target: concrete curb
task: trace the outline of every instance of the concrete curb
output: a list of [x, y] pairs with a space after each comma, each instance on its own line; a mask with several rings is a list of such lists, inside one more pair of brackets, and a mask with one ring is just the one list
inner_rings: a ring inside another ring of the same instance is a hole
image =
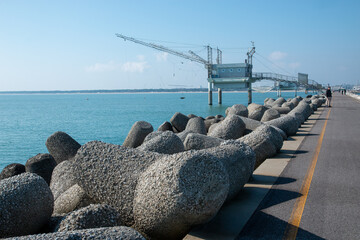
[[280, 153], [275, 156], [276, 157], [266, 159], [254, 172], [252, 182], [247, 183], [235, 199], [223, 206], [215, 217], [208, 223], [200, 226], [192, 230], [183, 240], [197, 240], [206, 239], [210, 240], [224, 239], [235, 239], [239, 234], [248, 221], [254, 213], [259, 205], [285, 168], [290, 160], [296, 153], [297, 150], [304, 139], [310, 131], [325, 108], [321, 107], [313, 114], [309, 118], [299, 129], [296, 135], [288, 138], [284, 143]]

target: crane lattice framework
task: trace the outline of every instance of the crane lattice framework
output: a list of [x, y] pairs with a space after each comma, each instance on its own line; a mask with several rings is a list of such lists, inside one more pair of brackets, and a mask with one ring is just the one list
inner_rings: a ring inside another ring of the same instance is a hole
[[212, 48], [207, 45], [207, 61], [189, 49], [188, 53], [181, 52], [159, 45], [142, 41], [137, 39], [120, 34], [116, 34], [117, 37], [139, 44], [172, 54], [204, 65], [207, 70], [208, 76], [207, 78], [208, 82], [208, 97], [209, 105], [212, 105], [212, 90], [217, 87], [218, 91], [218, 103], [222, 104], [222, 89], [248, 89], [248, 104], [252, 103], [252, 91], [251, 84], [257, 81], [264, 80], [271, 80], [276, 82], [278, 87], [278, 95], [281, 95], [281, 83], [286, 83], [295, 85], [295, 96], [297, 87], [301, 86], [307, 89], [321, 89], [321, 85], [312, 80], [310, 85], [308, 79], [307, 74], [299, 74], [297, 78], [273, 73], [253, 73], [252, 70], [253, 67], [252, 62], [252, 58], [255, 52], [255, 47], [252, 41], [252, 48], [247, 53], [248, 58], [245, 61], [245, 63], [222, 64], [222, 51], [217, 48], [217, 53], [216, 64], [213, 64], [212, 59]]

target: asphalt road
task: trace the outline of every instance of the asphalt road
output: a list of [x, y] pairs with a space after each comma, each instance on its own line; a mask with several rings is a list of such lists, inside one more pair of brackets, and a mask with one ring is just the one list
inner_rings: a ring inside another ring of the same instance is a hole
[[[326, 121], [327, 123], [320, 150], [302, 214], [300, 224], [295, 239], [360, 239], [360, 225], [358, 221], [360, 217], [360, 102], [340, 94], [334, 94], [332, 108], [326, 108], [298, 149], [296, 154], [284, 170], [275, 184], [261, 203], [242, 231], [236, 239], [283, 239], [286, 229], [293, 226], [288, 224], [296, 202], [303, 195], [299, 193], [304, 181], [308, 174], [308, 170], [315, 157], [315, 150], [318, 145], [322, 130]], [[328, 120], [326, 114], [331, 110]]]

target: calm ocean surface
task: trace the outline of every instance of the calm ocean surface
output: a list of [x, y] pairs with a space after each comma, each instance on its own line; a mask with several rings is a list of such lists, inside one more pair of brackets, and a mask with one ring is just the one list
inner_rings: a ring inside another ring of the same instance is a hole
[[[234, 104], [242, 104], [247, 105], [247, 93], [230, 93], [224, 92], [222, 105], [217, 105], [217, 93], [213, 94], [214, 106], [209, 106], [207, 102], [207, 93], [156, 93], [122, 94], [60, 94], [0, 95], [0, 171], [7, 165], [14, 162], [25, 164], [29, 158], [39, 153], [48, 153], [44, 143], [50, 135], [57, 131], [65, 131], [81, 144], [95, 139], [114, 144], [122, 144], [134, 122], [143, 120], [151, 123], [155, 130], [165, 121], [169, 121], [175, 112], [180, 112], [186, 115], [192, 113], [199, 116], [205, 117], [210, 115], [225, 114], [225, 109]], [[260, 93], [253, 92], [253, 102], [263, 104], [263, 100], [268, 97], [276, 98], [276, 92]], [[282, 96], [286, 98], [294, 97], [294, 92], [283, 92]], [[301, 97], [306, 96], [304, 92], [298, 92]]]

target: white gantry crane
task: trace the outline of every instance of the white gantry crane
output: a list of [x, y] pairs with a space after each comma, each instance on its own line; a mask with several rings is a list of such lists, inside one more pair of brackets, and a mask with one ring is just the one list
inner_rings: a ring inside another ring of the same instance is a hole
[[[252, 73], [252, 60], [255, 50], [254, 42], [252, 42], [252, 48], [247, 53], [247, 58], [244, 63], [240, 63], [222, 64], [222, 51], [217, 48], [217, 53], [216, 64], [213, 64], [212, 59], [212, 49], [210, 46], [206, 46], [207, 50], [207, 60], [206, 60], [190, 50], [186, 53], [181, 52], [159, 45], [142, 41], [137, 39], [120, 34], [116, 34], [117, 37], [161, 51], [193, 61], [204, 65], [207, 70], [208, 76], [207, 80], [208, 82], [208, 93], [209, 105], [212, 105], [212, 88], [218, 88], [218, 101], [220, 105], [222, 102], [222, 89], [248, 89], [248, 104], [252, 103], [252, 83], [256, 81], [267, 80], [271, 80], [278, 83], [283, 82], [296, 85], [295, 94], [296, 96], [296, 88], [299, 86], [304, 86], [307, 88], [313, 87], [319, 88], [319, 84], [312, 80], [311, 84], [308, 83], [307, 74], [301, 74], [297, 77], [286, 76], [274, 73]], [[307, 77], [303, 79], [303, 75]], [[278, 88], [280, 91], [280, 83]]]

